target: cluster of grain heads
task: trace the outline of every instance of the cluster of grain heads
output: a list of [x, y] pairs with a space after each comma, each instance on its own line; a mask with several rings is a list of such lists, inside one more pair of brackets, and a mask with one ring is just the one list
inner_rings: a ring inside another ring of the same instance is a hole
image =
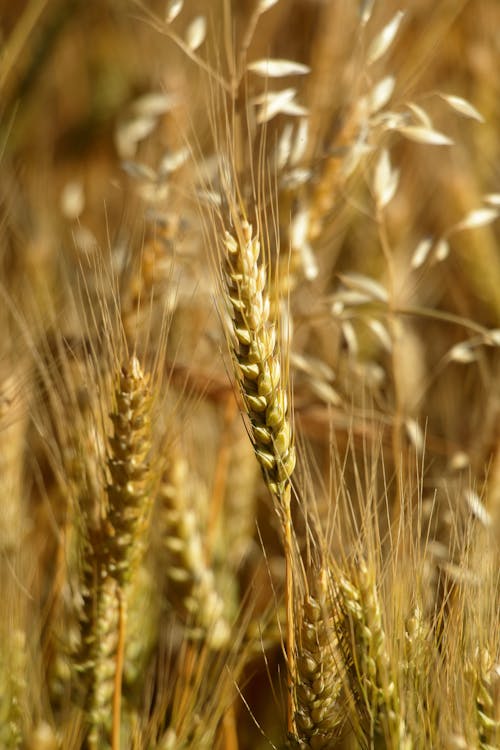
[[115, 404], [111, 417], [114, 429], [109, 441], [110, 449], [108, 463], [110, 481], [106, 488], [107, 501], [95, 528], [89, 522], [86, 534], [83, 568], [83, 607], [81, 617], [81, 649], [78, 664], [84, 696], [83, 701], [89, 725], [87, 744], [91, 750], [116, 745], [120, 730], [122, 676], [124, 655], [127, 601], [127, 585], [137, 566], [144, 548], [146, 525], [150, 509], [150, 479], [147, 458], [150, 447], [150, 413], [151, 400], [148, 378], [144, 375], [137, 359], [133, 357], [121, 370], [115, 396]]
[[261, 257], [261, 247], [259, 237], [253, 234], [252, 226], [244, 219], [235, 221], [236, 236], [226, 231], [225, 244], [227, 294], [232, 320], [232, 352], [236, 375], [246, 414], [250, 423], [250, 432], [255, 454], [261, 466], [264, 478], [274, 500], [281, 523], [286, 571], [285, 591], [287, 615], [286, 650], [288, 673], [287, 717], [288, 731], [294, 735], [295, 707], [295, 643], [293, 561], [294, 557], [294, 538], [291, 509], [291, 479], [296, 459], [288, 402], [286, 374], [282, 370], [282, 355], [279, 347], [276, 326], [270, 319], [270, 300], [268, 290], [268, 270]]
[[227, 645], [229, 640], [230, 630], [224, 611], [224, 602], [217, 590], [213, 571], [208, 561], [192, 495], [193, 485], [187, 460], [173, 451], [161, 482], [158, 495], [159, 522], [161, 527], [162, 543], [166, 552], [165, 564], [168, 581], [167, 596], [174, 605], [187, 627], [187, 636], [192, 639], [201, 640], [211, 649], [220, 649]]

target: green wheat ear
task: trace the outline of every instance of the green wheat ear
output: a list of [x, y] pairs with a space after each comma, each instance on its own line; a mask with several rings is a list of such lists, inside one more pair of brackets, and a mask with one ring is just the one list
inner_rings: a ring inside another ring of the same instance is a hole
[[106, 487], [108, 501], [98, 527], [94, 529], [87, 528], [83, 568], [83, 608], [81, 616], [81, 646], [77, 668], [85, 691], [84, 704], [89, 730], [87, 742], [89, 748], [97, 750], [111, 745], [113, 732], [119, 732], [120, 697], [126, 622], [128, 584], [135, 571], [145, 547], [145, 534], [151, 506], [150, 487], [150, 473], [147, 458], [151, 445], [151, 430], [150, 419], [151, 397], [148, 377], [144, 375], [137, 358], [132, 357], [127, 365], [121, 369], [115, 394], [115, 406], [110, 416], [114, 429], [109, 441], [108, 467], [111, 480]]

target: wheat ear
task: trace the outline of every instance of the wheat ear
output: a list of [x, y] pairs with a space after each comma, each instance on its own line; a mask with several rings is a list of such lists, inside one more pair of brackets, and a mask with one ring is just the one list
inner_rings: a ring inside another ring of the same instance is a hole
[[474, 686], [475, 698], [477, 733], [481, 750], [492, 750], [500, 741], [500, 665], [496, 663], [487, 649], [483, 649], [478, 656], [479, 665], [471, 669]]
[[357, 682], [352, 687], [354, 697], [359, 699], [361, 715], [360, 727], [364, 736], [363, 740], [370, 746], [381, 746], [398, 750], [411, 750], [413, 743], [408, 733], [401, 709], [398, 691], [398, 684], [388, 650], [387, 641], [374, 572], [365, 562], [361, 561], [356, 571], [355, 584], [342, 575], [339, 582], [339, 591], [342, 601], [342, 608], [347, 616], [352, 660]]
[[296, 692], [297, 700], [296, 723], [298, 736], [297, 744], [305, 750], [324, 750], [331, 747], [343, 723], [343, 716], [339, 709], [339, 702], [345, 681], [343, 655], [338, 640], [340, 631], [333, 608], [325, 569], [321, 570], [311, 593], [306, 594], [300, 616], [301, 620], [298, 639], [297, 680]]
[[230, 634], [229, 625], [224, 615], [224, 603], [216, 589], [213, 571], [206, 561], [202, 541], [190, 495], [189, 466], [183, 457], [173, 455], [160, 485], [158, 501], [161, 518], [163, 543], [167, 553], [167, 574], [169, 581], [169, 594], [177, 605], [183, 618], [187, 623], [189, 637], [196, 640], [203, 640], [209, 648], [218, 649], [223, 648], [228, 642]]
[[244, 220], [239, 223], [237, 238], [226, 231], [225, 240], [228, 293], [233, 325], [233, 357], [240, 390], [250, 422], [254, 451], [261, 466], [266, 483], [276, 503], [282, 526], [286, 571], [288, 691], [287, 721], [289, 733], [294, 734], [295, 712], [295, 643], [293, 577], [293, 531], [291, 511], [291, 476], [295, 466], [295, 451], [288, 407], [286, 380], [282, 373], [281, 360], [275, 325], [270, 322], [270, 301], [267, 289], [267, 272], [265, 264], [260, 261], [261, 248], [259, 238], [253, 235], [251, 224]]
[[84, 564], [84, 604], [82, 618], [82, 656], [79, 669], [84, 673], [88, 687], [85, 706], [90, 727], [87, 743], [90, 748], [119, 747], [121, 681], [123, 666], [126, 614], [126, 586], [144, 547], [144, 531], [150, 508], [148, 455], [150, 448], [150, 419], [149, 414], [151, 402], [148, 379], [143, 373], [137, 359], [133, 357], [121, 371], [115, 397], [115, 407], [111, 415], [114, 431], [110, 441], [108, 465], [111, 480], [106, 488], [108, 504], [98, 529], [87, 529], [87, 546]]

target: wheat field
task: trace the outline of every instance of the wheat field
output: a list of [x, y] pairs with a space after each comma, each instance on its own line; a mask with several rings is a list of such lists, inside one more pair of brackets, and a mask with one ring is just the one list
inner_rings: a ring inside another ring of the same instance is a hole
[[500, 747], [500, 59], [500, 4], [495, 0], [116, 0], [1, 0], [0, 23], [1, 234], [0, 255], [0, 741], [1, 750], [344, 750], [493, 750]]

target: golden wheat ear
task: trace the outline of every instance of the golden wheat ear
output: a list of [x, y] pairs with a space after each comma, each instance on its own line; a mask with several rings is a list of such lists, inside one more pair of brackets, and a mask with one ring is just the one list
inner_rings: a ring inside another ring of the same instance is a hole
[[282, 370], [282, 359], [277, 334], [277, 325], [270, 320], [270, 304], [267, 269], [261, 258], [261, 244], [258, 236], [253, 234], [252, 226], [244, 219], [235, 223], [238, 230], [235, 237], [227, 231], [225, 235], [227, 297], [232, 319], [231, 345], [235, 371], [244, 405], [250, 424], [250, 434], [256, 456], [260, 464], [265, 481], [274, 500], [281, 524], [286, 568], [286, 597], [287, 619], [286, 652], [288, 675], [287, 723], [289, 733], [294, 733], [295, 699], [295, 643], [293, 574], [294, 538], [291, 509], [291, 477], [295, 467], [296, 459], [291, 421], [289, 412], [286, 374]]
[[345, 719], [341, 697], [345, 681], [345, 668], [343, 660], [343, 654], [338, 641], [340, 632], [328, 584], [328, 577], [325, 570], [315, 571], [316, 579], [312, 584], [312, 592], [306, 595], [298, 615], [297, 662], [296, 685], [297, 706], [295, 721], [297, 734], [296, 743], [305, 750], [324, 750], [334, 746], [340, 735]]
[[289, 414], [286, 379], [283, 374], [275, 325], [270, 320], [270, 301], [267, 291], [267, 271], [264, 263], [259, 262], [261, 251], [260, 242], [257, 236], [253, 236], [251, 225], [244, 220], [241, 224], [241, 235], [236, 238], [226, 232], [225, 245], [227, 252], [228, 286], [228, 296], [232, 312], [233, 328], [235, 343], [233, 350], [239, 384], [250, 422], [255, 454], [262, 468], [266, 482], [273, 496], [281, 500], [286, 494], [295, 465], [295, 451]]

